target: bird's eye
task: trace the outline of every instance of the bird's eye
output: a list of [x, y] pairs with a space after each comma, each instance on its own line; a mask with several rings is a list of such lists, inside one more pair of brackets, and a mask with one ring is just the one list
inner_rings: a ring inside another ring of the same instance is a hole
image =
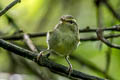
[[67, 21], [72, 24], [75, 22], [71, 21]]

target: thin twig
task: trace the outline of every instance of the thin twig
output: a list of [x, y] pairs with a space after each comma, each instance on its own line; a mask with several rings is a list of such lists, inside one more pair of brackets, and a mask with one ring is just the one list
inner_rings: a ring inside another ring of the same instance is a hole
[[[21, 34], [17, 35], [7, 36], [0, 37], [1, 39], [8, 40], [22, 40], [23, 38], [23, 34]], [[28, 34], [30, 38], [43, 37], [45, 37], [47, 32], [42, 32], [44, 33], [27, 33], [27, 36]], [[118, 25], [114, 25], [116, 26], [113, 26], [109, 28], [102, 28], [102, 31], [120, 31], [120, 26]], [[80, 29], [80, 33], [92, 32], [96, 32], [98, 30], [96, 29], [92, 29], [88, 28], [90, 29], [86, 28], [84, 29]], [[79, 40], [84, 41], [93, 41], [100, 40], [96, 37], [89, 37], [87, 38], [82, 38]], [[106, 39], [111, 38], [120, 37], [120, 34], [116, 34], [114, 35], [110, 35], [104, 36]]]
[[[38, 55], [35, 53], [30, 51], [17, 46], [2, 39], [0, 39], [0, 47], [1, 47], [16, 54], [20, 56], [22, 56], [31, 60], [33, 60], [38, 64], [41, 66], [43, 66], [49, 68], [49, 70], [50, 70], [55, 73], [65, 76], [68, 76], [69, 72], [67, 70], [68, 68], [62, 65], [54, 63], [54, 62], [43, 56], [42, 55], [38, 62], [36, 59]], [[74, 72], [72, 72], [70, 77], [69, 78], [73, 79], [80, 78], [78, 79], [89, 80], [105, 80], [103, 79], [98, 77], [92, 76], [89, 75], [75, 70], [72, 71]]]
[[109, 0], [101, 0], [106, 6], [109, 10], [110, 12], [111, 10], [111, 12], [115, 18], [119, 20], [120, 22], [120, 14], [117, 13], [113, 8], [108, 1]]
[[[81, 42], [90, 41], [96, 41], [100, 40], [96, 37], [90, 37], [86, 38], [81, 38], [80, 40]], [[106, 39], [115, 38], [120, 37], [120, 34], [115, 34], [117, 35], [113, 34], [111, 35], [107, 35], [103, 37]]]
[[0, 17], [3, 15], [10, 9], [19, 2], [21, 1], [19, 0], [15, 0], [6, 7], [2, 10], [0, 12]]
[[[98, 1], [98, 5], [96, 5], [97, 8], [96, 12], [97, 10], [97, 22], [98, 30], [96, 31], [97, 33], [97, 35], [100, 40], [104, 38], [103, 35], [102, 30], [103, 24], [103, 20], [101, 7], [100, 4], [101, 6], [101, 0], [96, 0]], [[109, 79], [106, 75], [105, 77], [108, 79]]]
[[[106, 52], [106, 61], [105, 74], [108, 74], [109, 68], [110, 68], [111, 60], [112, 48], [110, 47], [108, 47], [108, 50]], [[108, 8], [119, 21], [120, 19], [120, 14], [119, 14], [113, 10], [112, 6], [108, 3], [108, 1], [103, 2], [105, 3], [105, 4]], [[113, 38], [111, 38], [110, 40], [111, 44], [113, 42]], [[118, 7], [120, 3], [120, 0], [117, 4]], [[113, 30], [110, 34], [110, 35], [115, 33], [113, 32]], [[112, 23], [116, 22], [114, 21], [113, 19]], [[119, 8], [118, 9], [119, 11]], [[106, 75], [106, 77], [107, 77], [107, 76]]]
[[[114, 25], [114, 26], [106, 28], [101, 28], [103, 32], [104, 31], [120, 31], [120, 25]], [[93, 29], [89, 27], [85, 27], [87, 28], [81, 29], [78, 31], [81, 33], [92, 32], [96, 32], [98, 30], [94, 28]]]
[[100, 12], [99, 7], [97, 11], [99, 12], [97, 12], [98, 18], [98, 30], [96, 32], [99, 40], [100, 40], [108, 46], [112, 48], [120, 49], [120, 46], [115, 44], [110, 43], [107, 39], [104, 38], [102, 29], [101, 28], [102, 25], [101, 24], [102, 20], [100, 14], [101, 14], [101, 10]]
[[[16, 31], [20, 31], [20, 28], [19, 27], [16, 23], [14, 19], [14, 17], [13, 19], [10, 15], [9, 17], [9, 14], [5, 14], [5, 16], [7, 19], [9, 24], [12, 25], [12, 26]], [[0, 11], [2, 8], [0, 4], [0, 6]]]
[[103, 37], [102, 32], [102, 30], [100, 28], [97, 32], [97, 35], [100, 40], [108, 46], [112, 48], [120, 49], [120, 45], [113, 44], [111, 43]]
[[30, 50], [34, 52], [38, 52], [37, 48], [35, 47], [33, 43], [28, 34], [24, 33], [23, 36], [23, 38], [25, 42], [30, 49]]
[[[102, 29], [103, 27], [103, 18], [101, 4], [102, 6], [101, 1], [102, 0], [97, 0], [96, 7], [97, 7], [97, 11], [96, 9], [97, 13], [96, 14], [98, 18], [97, 23], [97, 25], [98, 29]], [[99, 45], [99, 50], [101, 50], [102, 46], [102, 42], [100, 40]]]
[[[23, 34], [21, 34], [17, 35], [7, 36], [0, 37], [0, 39], [9, 40], [22, 40], [23, 38]], [[46, 36], [46, 32], [42, 33], [27, 33], [29, 36], [31, 38], [44, 37]], [[94, 37], [81, 38], [80, 39], [81, 42], [90, 41], [98, 41], [99, 39], [97, 37], [93, 36]], [[107, 39], [111, 38], [115, 38], [120, 37], [120, 34], [113, 34], [115, 35], [112, 34], [110, 35], [103, 36]]]

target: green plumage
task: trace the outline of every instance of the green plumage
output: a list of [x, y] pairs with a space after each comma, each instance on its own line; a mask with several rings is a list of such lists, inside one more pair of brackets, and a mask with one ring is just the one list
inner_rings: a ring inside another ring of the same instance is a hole
[[47, 37], [48, 49], [51, 50], [55, 51], [56, 53], [63, 56], [67, 56], [73, 52], [77, 47], [79, 43], [79, 32], [78, 27], [76, 23], [71, 23], [69, 22], [70, 20], [69, 18], [69, 21], [67, 22], [68, 21], [59, 21], [61, 22], [57, 25], [56, 25], [55, 29], [51, 32], [48, 32]]

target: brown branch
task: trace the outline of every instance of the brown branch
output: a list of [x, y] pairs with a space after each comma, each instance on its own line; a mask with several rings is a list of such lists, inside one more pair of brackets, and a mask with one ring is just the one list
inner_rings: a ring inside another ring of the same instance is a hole
[[[0, 39], [9, 40], [22, 40], [23, 38], [23, 34], [18, 34], [20, 35], [16, 35], [12, 36], [14, 35], [10, 36], [6, 36], [0, 37]], [[46, 32], [44, 33], [28, 33], [29, 37], [31, 38], [44, 37], [46, 36]], [[80, 39], [81, 42], [90, 41], [98, 41], [99, 39], [97, 37], [93, 36], [94, 37], [81, 38]], [[114, 34], [112, 35], [113, 34], [104, 36], [106, 39], [113, 38], [115, 38], [120, 37], [120, 34]]]
[[[120, 31], [120, 25], [114, 25], [114, 26], [106, 28], [102, 28], [102, 31]], [[92, 29], [89, 27], [85, 27], [87, 28], [81, 29], [78, 31], [81, 33], [92, 32], [96, 32], [98, 30], [94, 28]]]
[[[50, 70], [55, 73], [65, 76], [68, 76], [69, 72], [67, 70], [68, 68], [62, 65], [58, 64], [55, 63], [44, 56], [40, 57], [39, 61], [36, 60], [36, 59], [38, 55], [35, 53], [30, 51], [17, 46], [8, 42], [4, 40], [0, 39], [0, 47], [1, 47], [16, 54], [20, 56], [24, 56], [22, 57], [27, 58], [34, 61], [41, 66], [43, 66], [49, 68], [49, 70]], [[103, 79], [98, 77], [92, 76], [89, 75], [75, 70], [72, 71], [74, 72], [72, 72], [70, 77], [68, 77], [72, 79], [76, 79], [91, 80], [105, 80]]]
[[[99, 40], [98, 37], [91, 37], [87, 38], [81, 38], [80, 40], [81, 42], [90, 41], [98, 41]], [[106, 39], [115, 38], [120, 37], [120, 34], [115, 34], [117, 35], [114, 34], [110, 34], [112, 35], [107, 35], [103, 37]]]
[[[49, 78], [48, 77], [44, 77], [44, 74], [41, 73], [41, 68], [40, 67], [36, 65], [37, 66], [33, 66], [33, 63], [30, 62], [24, 58], [17, 56], [13, 54], [8, 54], [12, 56], [9, 57], [12, 59], [12, 63], [15, 64], [16, 63], [16, 65], [20, 66], [18, 65], [20, 64], [17, 64], [18, 63], [23, 64], [26, 68], [27, 69], [28, 69], [40, 79], [38, 80], [48, 80]], [[15, 70], [16, 66], [12, 65], [13, 66], [13, 70]], [[16, 44], [14, 42], [11, 43]], [[10, 40], [10, 42], [11, 42], [11, 41]], [[8, 52], [9, 52], [9, 51], [8, 50]], [[13, 59], [14, 59], [14, 60], [13, 61]], [[14, 67], [15, 67], [15, 68], [14, 69]]]
[[[8, 40], [22, 40], [23, 38], [23, 34], [20, 34], [16, 35], [12, 36], [14, 35], [10, 36], [8, 36], [0, 37], [1, 39]], [[32, 38], [38, 37], [42, 37], [46, 36], [46, 32], [42, 33], [26, 33]]]
[[[23, 34], [17, 34], [19, 35], [6, 36], [0, 37], [0, 39], [9, 40], [22, 40], [23, 38]], [[41, 33], [26, 33], [28, 34], [30, 38], [42, 37], [46, 36], [46, 33], [48, 32], [45, 32]], [[103, 31], [120, 31], [120, 26], [119, 25], [115, 25], [115, 26], [108, 28], [102, 28]], [[98, 30], [96, 29], [84, 28], [86, 29], [80, 29], [80, 33], [92, 32], [96, 32]], [[100, 40], [96, 37], [89, 37], [87, 38], [82, 38], [79, 40], [84, 41], [95, 41]], [[107, 38], [105, 39], [112, 38], [120, 37], [120, 34], [115, 34], [113, 35], [109, 35], [103, 37]]]
[[[44, 80], [48, 80], [50, 77], [47, 76], [45, 77], [44, 78], [45, 74], [44, 75], [40, 73], [40, 68], [38, 71], [38, 67], [33, 66], [28, 62], [24, 59], [21, 59], [22, 63], [28, 68], [41, 79]], [[33, 43], [28, 34], [24, 33], [23, 36], [24, 41], [25, 43], [32, 52], [39, 53], [39, 52]], [[47, 70], [46, 69], [46, 71], [47, 71]], [[48, 75], [48, 74], [47, 73], [47, 75]]]
[[102, 30], [100, 29], [98, 29], [97, 34], [98, 38], [104, 43], [108, 46], [112, 48], [120, 49], [120, 45], [113, 44], [111, 43], [103, 37]]
[[[101, 2], [100, 1], [98, 6], [97, 4], [97, 22], [98, 28], [96, 32], [97, 34], [98, 39], [99, 39], [109, 47], [114, 48], [120, 49], [120, 46], [118, 45], [113, 44], [108, 41], [108, 40], [104, 38], [103, 33], [102, 26], [103, 28], [103, 22], [102, 15], [102, 11], [100, 7]], [[108, 69], [110, 65], [109, 66], [109, 61], [106, 67], [106, 70]], [[105, 77], [109, 79], [109, 77], [107, 76]], [[110, 57], [109, 60], [110, 62]], [[107, 74], [106, 72], [104, 73]], [[103, 0], [105, 1], [107, 0]], [[100, 0], [98, 0], [98, 1], [99, 1]]]

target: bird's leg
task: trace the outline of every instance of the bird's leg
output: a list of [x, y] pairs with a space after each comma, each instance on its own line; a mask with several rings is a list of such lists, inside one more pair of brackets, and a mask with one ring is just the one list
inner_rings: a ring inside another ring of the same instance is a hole
[[[38, 54], [37, 59], [38, 62], [40, 58], [42, 56], [48, 57], [47, 58], [50, 56], [51, 50], [47, 49], [47, 50], [42, 51]], [[44, 54], [45, 55], [43, 55], [43, 54]]]
[[69, 60], [69, 56], [66, 56], [65, 58], [66, 60], [69, 65], [68, 72], [69, 72], [68, 76], [69, 78], [72, 72], [72, 65]]

